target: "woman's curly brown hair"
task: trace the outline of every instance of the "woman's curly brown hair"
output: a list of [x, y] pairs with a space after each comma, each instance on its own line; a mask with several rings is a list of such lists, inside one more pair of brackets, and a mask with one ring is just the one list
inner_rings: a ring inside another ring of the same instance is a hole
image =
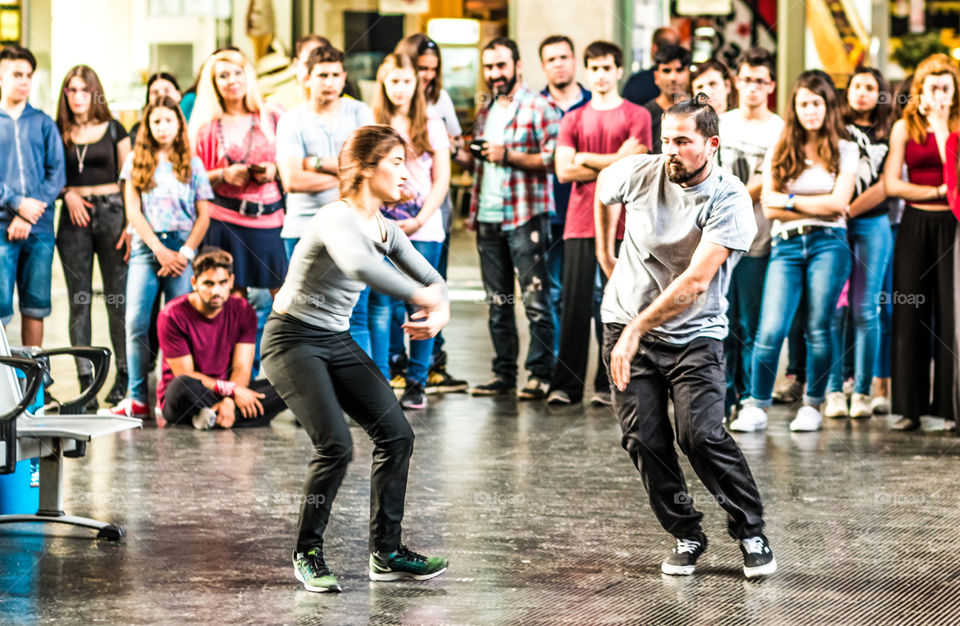
[[158, 162], [157, 154], [161, 148], [150, 130], [150, 117], [154, 111], [161, 108], [168, 109], [174, 112], [178, 121], [178, 131], [170, 150], [169, 158], [177, 179], [182, 183], [189, 184], [192, 176], [190, 144], [187, 135], [187, 127], [185, 119], [177, 103], [171, 98], [166, 96], [155, 100], [147, 105], [133, 151], [133, 162], [131, 182], [136, 190], [141, 193], [148, 192], [156, 186], [154, 176]]

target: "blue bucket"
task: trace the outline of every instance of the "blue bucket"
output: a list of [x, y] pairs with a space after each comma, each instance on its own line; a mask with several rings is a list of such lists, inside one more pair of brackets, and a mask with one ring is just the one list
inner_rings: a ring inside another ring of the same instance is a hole
[[[39, 458], [21, 460], [17, 463], [15, 473], [0, 475], [0, 514], [35, 514], [39, 507]], [[34, 402], [28, 409], [32, 413], [42, 412], [44, 392], [41, 384]], [[17, 369], [17, 378], [23, 378], [23, 374]]]

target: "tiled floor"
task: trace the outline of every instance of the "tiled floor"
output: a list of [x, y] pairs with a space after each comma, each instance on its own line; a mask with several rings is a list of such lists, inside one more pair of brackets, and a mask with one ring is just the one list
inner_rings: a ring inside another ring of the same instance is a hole
[[[781, 568], [775, 576], [755, 583], [743, 580], [738, 547], [726, 534], [724, 513], [684, 465], [711, 542], [694, 578], [662, 577], [658, 565], [673, 543], [652, 517], [639, 477], [619, 444], [619, 429], [608, 409], [579, 406], [560, 409], [508, 400], [475, 399], [464, 394], [435, 398], [425, 412], [407, 414], [417, 435], [407, 497], [404, 541], [417, 550], [449, 556], [452, 566], [442, 577], [423, 583], [370, 583], [366, 577], [366, 539], [371, 445], [359, 428], [354, 428], [355, 458], [336, 502], [326, 545], [328, 560], [345, 585], [342, 595], [306, 593], [294, 579], [289, 557], [309, 447], [308, 437], [283, 414], [270, 429], [237, 432], [147, 428], [92, 443], [86, 458], [66, 461], [66, 505], [69, 512], [121, 522], [129, 532], [123, 543], [96, 541], [90, 533], [49, 526], [12, 525], [0, 528], [0, 622], [7, 623], [395, 623], [886, 624], [957, 624], [960, 582], [960, 494], [954, 476], [960, 472], [960, 447], [955, 436], [942, 431], [942, 421], [926, 420], [924, 433], [893, 433], [884, 417], [857, 422], [829, 421], [821, 433], [790, 434], [788, 407], [774, 408], [767, 433], [736, 436], [758, 481], [766, 509], [767, 530]], [[469, 242], [459, 241], [451, 274], [458, 299], [447, 335], [453, 373], [479, 383], [487, 378], [491, 352]], [[49, 328], [47, 345], [65, 343], [65, 306], [61, 299]], [[71, 377], [69, 362], [58, 370], [66, 381]]]

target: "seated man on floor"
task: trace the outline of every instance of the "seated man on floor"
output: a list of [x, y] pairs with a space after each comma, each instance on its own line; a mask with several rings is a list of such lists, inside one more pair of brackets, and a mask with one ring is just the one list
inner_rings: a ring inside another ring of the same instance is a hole
[[255, 311], [245, 299], [231, 295], [234, 282], [232, 255], [218, 248], [209, 248], [193, 260], [192, 292], [173, 300], [161, 311], [158, 321], [158, 336], [163, 357], [162, 378], [156, 391], [164, 420], [171, 424], [191, 424], [198, 429], [267, 426], [278, 413], [287, 407], [266, 379], [250, 381], [255, 349], [257, 322]]

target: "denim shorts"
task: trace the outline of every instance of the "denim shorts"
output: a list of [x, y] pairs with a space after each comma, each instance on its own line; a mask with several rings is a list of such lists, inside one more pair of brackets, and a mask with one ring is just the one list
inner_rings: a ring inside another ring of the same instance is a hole
[[5, 233], [0, 238], [0, 320], [6, 326], [13, 317], [13, 295], [15, 286], [18, 294], [21, 315], [39, 319], [49, 316], [52, 310], [51, 297], [52, 264], [55, 246], [55, 235], [51, 232], [31, 232], [26, 240], [10, 241]]

